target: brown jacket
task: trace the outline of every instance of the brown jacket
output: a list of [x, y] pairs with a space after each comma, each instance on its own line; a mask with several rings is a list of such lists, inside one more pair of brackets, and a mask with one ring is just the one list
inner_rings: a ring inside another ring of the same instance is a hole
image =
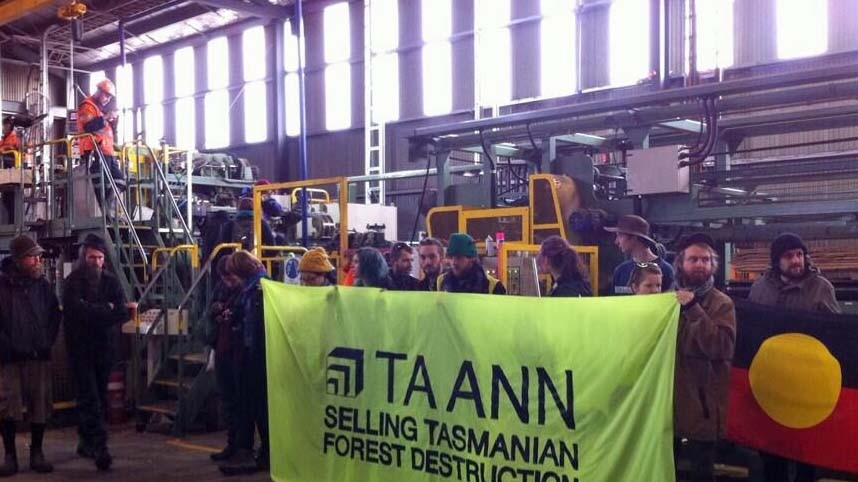
[[734, 304], [728, 296], [713, 288], [705, 297], [681, 311], [677, 347], [674, 404], [675, 436], [698, 441], [714, 441], [724, 436], [727, 409], [727, 399], [731, 361], [734, 352], [736, 336], [736, 317]]
[[840, 313], [841, 310], [835, 297], [835, 292], [831, 283], [821, 275], [817, 269], [811, 268], [807, 276], [797, 283], [785, 283], [777, 273], [769, 270], [761, 277], [756, 280], [752, 286], [748, 299], [752, 302], [769, 306], [777, 306], [788, 310], [811, 311], [834, 313]]

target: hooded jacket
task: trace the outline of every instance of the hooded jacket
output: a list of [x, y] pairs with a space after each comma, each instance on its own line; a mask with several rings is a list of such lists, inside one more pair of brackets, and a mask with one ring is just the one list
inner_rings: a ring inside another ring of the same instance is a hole
[[102, 270], [100, 277], [96, 280], [90, 277], [86, 268], [78, 268], [73, 271], [66, 280], [63, 296], [63, 305], [65, 316], [65, 329], [66, 343], [71, 354], [89, 351], [103, 351], [112, 349], [117, 337], [118, 325], [129, 320], [125, 294], [117, 277], [107, 270]]
[[62, 315], [58, 300], [50, 283], [45, 276], [33, 279], [19, 272], [12, 258], [8, 256], [0, 264], [0, 329], [0, 363], [5, 364], [35, 360], [46, 361], [51, 359], [51, 350], [57, 338]]
[[788, 310], [811, 311], [834, 313], [840, 313], [841, 309], [835, 297], [835, 292], [832, 284], [822, 276], [817, 268], [810, 266], [805, 277], [795, 283], [785, 283], [781, 278], [780, 273], [770, 269], [753, 283], [748, 299], [756, 303], [771, 306], [777, 306]]

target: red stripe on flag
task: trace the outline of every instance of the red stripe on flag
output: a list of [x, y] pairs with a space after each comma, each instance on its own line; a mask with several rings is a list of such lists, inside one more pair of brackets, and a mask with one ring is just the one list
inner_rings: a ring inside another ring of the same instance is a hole
[[792, 429], [779, 424], [769, 417], [758, 404], [751, 391], [748, 370], [734, 367], [731, 371], [727, 425], [728, 438], [740, 444], [792, 459], [819, 466], [844, 471], [858, 473], [858, 408], [858, 390], [843, 387], [836, 408], [828, 418], [818, 425], [807, 429]]

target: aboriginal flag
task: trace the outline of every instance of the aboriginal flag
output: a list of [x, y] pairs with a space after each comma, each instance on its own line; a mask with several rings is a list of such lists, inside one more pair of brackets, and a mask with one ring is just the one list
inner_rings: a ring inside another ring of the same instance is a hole
[[736, 350], [732, 365], [727, 424], [728, 437], [735, 442], [767, 452], [818, 466], [858, 473], [858, 316], [792, 311], [736, 300], [738, 326]]

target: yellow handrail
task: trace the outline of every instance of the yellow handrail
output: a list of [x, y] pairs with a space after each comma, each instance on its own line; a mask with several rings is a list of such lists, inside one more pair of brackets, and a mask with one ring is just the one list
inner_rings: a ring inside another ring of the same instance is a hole
[[[293, 182], [276, 183], [265, 185], [257, 185], [253, 187], [254, 223], [254, 254], [261, 257], [262, 239], [262, 193], [281, 190], [307, 188], [317, 186], [336, 185], [339, 191], [337, 201], [339, 209], [339, 239], [338, 256], [348, 251], [348, 182], [346, 177], [335, 177]], [[338, 270], [338, 279], [341, 283], [345, 275], [342, 270]]]
[[193, 268], [199, 268], [199, 247], [195, 244], [184, 244], [179, 246], [158, 248], [153, 251], [152, 256], [152, 264], [153, 270], [157, 271], [158, 267], [158, 254], [168, 252], [168, 259], [173, 257], [178, 251], [188, 251], [191, 255], [191, 263]]
[[[266, 251], [278, 251], [282, 253], [296, 253], [305, 254], [308, 250], [307, 248], [299, 246], [259, 246], [258, 249], [260, 254]], [[260, 261], [264, 263], [269, 274], [272, 272], [272, 262], [277, 261], [284, 261], [286, 258], [278, 256], [272, 257], [259, 257]]]
[[307, 188], [303, 188], [299, 189], [294, 189], [291, 194], [291, 201], [293, 205], [298, 202], [298, 198], [297, 194], [305, 189], [307, 193], [320, 193], [324, 194], [324, 200], [317, 201], [310, 195], [307, 200], [309, 204], [310, 203], [314, 202], [321, 203], [330, 203], [330, 195], [327, 191], [323, 189]]
[[19, 150], [15, 149], [4, 148], [0, 150], [0, 155], [8, 154], [12, 154], [14, 159], [14, 167], [19, 170], [22, 166], [21, 154]]

